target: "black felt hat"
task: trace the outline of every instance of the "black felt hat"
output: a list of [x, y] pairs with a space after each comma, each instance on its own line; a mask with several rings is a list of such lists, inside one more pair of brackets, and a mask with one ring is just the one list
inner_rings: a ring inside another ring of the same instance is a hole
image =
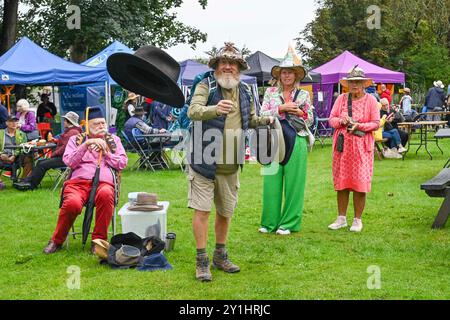
[[110, 56], [107, 61], [107, 68], [110, 75], [119, 85], [126, 89], [144, 96], [161, 102], [170, 106], [179, 108], [183, 107], [185, 101], [183, 93], [177, 84], [180, 72], [180, 65], [168, 54], [159, 48], [152, 46], [143, 46], [137, 50], [134, 54], [124, 53], [116, 53]]

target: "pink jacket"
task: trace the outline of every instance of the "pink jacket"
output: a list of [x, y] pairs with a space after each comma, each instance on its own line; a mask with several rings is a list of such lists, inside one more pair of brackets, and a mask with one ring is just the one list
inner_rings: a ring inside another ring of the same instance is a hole
[[[72, 169], [71, 179], [78, 179], [91, 180], [94, 176], [99, 156], [99, 153], [88, 149], [86, 143], [84, 143], [79, 146], [76, 145], [76, 136], [72, 136], [69, 140], [63, 158], [63, 162]], [[123, 170], [126, 167], [128, 160], [126, 153], [121, 143], [121, 139], [114, 135], [113, 137], [117, 147], [116, 153], [112, 154], [111, 152], [103, 155], [100, 167], [100, 182], [105, 182], [113, 185], [113, 178], [110, 169], [111, 167], [119, 171]]]

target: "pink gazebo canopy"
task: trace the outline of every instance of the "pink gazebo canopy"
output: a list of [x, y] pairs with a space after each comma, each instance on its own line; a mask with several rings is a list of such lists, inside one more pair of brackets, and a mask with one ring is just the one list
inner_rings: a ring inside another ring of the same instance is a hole
[[348, 51], [345, 51], [335, 58], [328, 62], [310, 71], [320, 73], [322, 76], [322, 84], [334, 84], [339, 82], [339, 80], [347, 76], [349, 70], [357, 65], [365, 71], [366, 76], [371, 78], [378, 83], [382, 82], [385, 83], [405, 83], [405, 74], [401, 72], [392, 71], [368, 62], [362, 59]]

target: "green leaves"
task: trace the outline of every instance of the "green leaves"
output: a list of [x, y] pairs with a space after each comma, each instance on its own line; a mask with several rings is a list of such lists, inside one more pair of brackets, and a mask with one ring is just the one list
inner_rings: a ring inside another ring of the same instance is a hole
[[[440, 78], [444, 80], [448, 78], [448, 72], [450, 45], [450, 0], [377, 0], [320, 0], [318, 4], [315, 20], [307, 25], [301, 32], [297, 40], [298, 48], [306, 57], [306, 63], [311, 66], [315, 66], [325, 63], [345, 50], [349, 50], [365, 59], [388, 68], [404, 72], [408, 75], [408, 81], [414, 81], [415, 87], [419, 86], [424, 90], [431, 85], [430, 80]], [[367, 20], [371, 15], [368, 9], [372, 4], [379, 7], [381, 11], [380, 29], [369, 29]]]
[[[206, 42], [206, 34], [194, 27], [188, 26], [177, 20], [177, 15], [173, 9], [182, 5], [183, 0], [130, 0], [126, 1], [106, 0], [73, 0], [69, 2], [60, 0], [47, 0], [41, 1], [25, 0], [27, 11], [21, 14], [21, 24], [20, 33], [31, 38], [53, 52], [61, 56], [68, 56], [67, 52], [69, 48], [72, 60], [79, 62], [98, 52], [113, 40], [118, 40], [135, 49], [141, 46], [150, 44], [165, 48], [181, 43], [190, 44], [193, 49], [198, 41]], [[69, 4], [80, 6], [81, 14], [81, 28], [72, 30], [67, 29], [67, 20], [71, 15], [66, 11]], [[204, 0], [199, 0], [199, 4], [204, 8], [208, 2]]]

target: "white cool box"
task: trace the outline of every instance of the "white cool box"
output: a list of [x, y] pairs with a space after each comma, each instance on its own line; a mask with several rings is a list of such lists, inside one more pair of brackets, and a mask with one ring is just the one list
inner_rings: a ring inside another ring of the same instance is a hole
[[118, 214], [121, 216], [122, 232], [123, 233], [133, 232], [142, 238], [144, 238], [153, 235], [158, 235], [164, 242], [167, 232], [167, 211], [169, 206], [169, 202], [163, 201], [158, 201], [158, 205], [162, 205], [163, 209], [159, 211], [154, 211], [150, 212], [146, 211], [132, 211], [128, 210], [131, 201], [135, 201], [137, 196], [137, 192], [127, 194], [130, 202], [127, 203], [120, 209]]

